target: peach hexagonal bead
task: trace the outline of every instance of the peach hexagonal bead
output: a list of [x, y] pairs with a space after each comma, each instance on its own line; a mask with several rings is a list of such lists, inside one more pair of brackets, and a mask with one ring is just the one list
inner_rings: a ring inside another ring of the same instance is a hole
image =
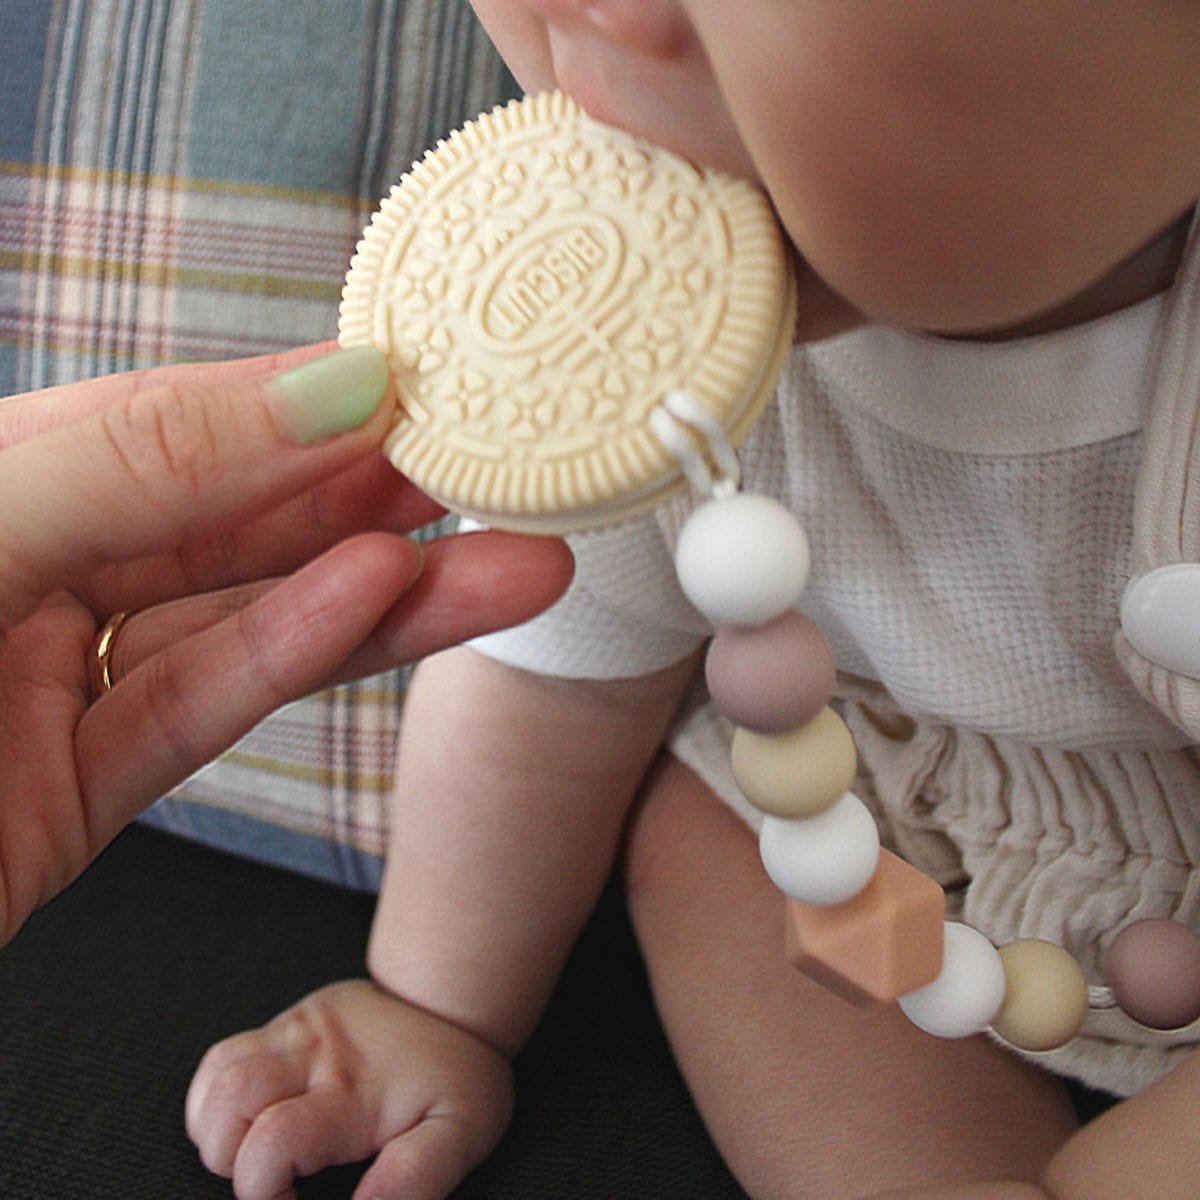
[[796, 968], [849, 1001], [860, 1005], [888, 1003], [932, 981], [941, 969], [945, 903], [942, 888], [929, 877], [887, 850], [881, 850], [875, 873], [866, 887], [850, 900], [834, 905], [808, 905], [789, 899], [787, 903], [787, 957]]

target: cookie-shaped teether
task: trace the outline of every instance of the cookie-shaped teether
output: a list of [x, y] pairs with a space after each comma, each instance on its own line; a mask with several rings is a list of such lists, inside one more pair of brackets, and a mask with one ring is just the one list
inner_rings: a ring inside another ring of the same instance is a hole
[[767, 402], [790, 344], [794, 321], [794, 289], [789, 255], [769, 203], [757, 187], [710, 171], [596, 121], [561, 93], [547, 93], [497, 108], [448, 137], [407, 173], [378, 210], [358, 247], [343, 294], [339, 326], [342, 345], [375, 345], [389, 356], [398, 389], [398, 420], [384, 447], [397, 468], [446, 507], [498, 527], [557, 532], [605, 523], [650, 506], [685, 483], [677, 459], [652, 432], [649, 417], [669, 391], [685, 389], [718, 418], [736, 444]]

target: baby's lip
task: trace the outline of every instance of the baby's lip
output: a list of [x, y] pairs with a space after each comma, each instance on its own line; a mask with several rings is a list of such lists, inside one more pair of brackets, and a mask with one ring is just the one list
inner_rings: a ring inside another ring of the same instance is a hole
[[688, 18], [675, 7], [658, 4], [646, 4], [644, 0], [527, 0], [528, 7], [549, 25], [564, 29], [588, 29], [633, 52], [651, 58], [669, 59], [683, 53], [695, 36]]

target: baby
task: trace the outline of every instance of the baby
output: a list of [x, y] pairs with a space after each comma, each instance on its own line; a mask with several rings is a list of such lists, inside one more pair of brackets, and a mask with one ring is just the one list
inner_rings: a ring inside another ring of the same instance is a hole
[[[1188, 3], [972, 3], [956, 0], [474, 0], [479, 16], [526, 90], [564, 89], [596, 117], [766, 188], [799, 259], [799, 337], [774, 402], [741, 447], [745, 489], [775, 496], [802, 518], [812, 544], [813, 578], [800, 603], [836, 650], [839, 706], [859, 749], [857, 792], [870, 806], [889, 846], [948, 888], [948, 907], [998, 944], [1033, 936], [1066, 946], [1099, 985], [1105, 943], [1135, 916], [1170, 916], [1197, 928], [1200, 766], [1194, 738], [1138, 694], [1112, 653], [1121, 593], [1133, 570], [1134, 493], [1146, 406], [1166, 385], [1159, 361], [1200, 319], [1175, 303], [1200, 273], [1187, 233], [1200, 185], [1200, 6]], [[529, 625], [425, 662], [406, 702], [387, 870], [369, 949], [370, 978], [320, 990], [265, 1027], [218, 1044], [199, 1067], [188, 1101], [189, 1130], [209, 1168], [232, 1177], [239, 1200], [287, 1196], [294, 1176], [376, 1154], [357, 1195], [432, 1200], [447, 1194], [502, 1136], [511, 1106], [510, 1060], [535, 1027], [571, 945], [617, 859], [663, 1021], [700, 1109], [730, 1167], [751, 1197], [1027, 1200], [1179, 1197], [1195, 1190], [1200, 1078], [1194, 1030], [1156, 1035], [1110, 1011], [1092, 1013], [1075, 1041], [1035, 1062], [984, 1036], [949, 1042], [924, 1035], [892, 1007], [856, 1009], [787, 966], [781, 898], [766, 876], [728, 765], [730, 727], [704, 702], [685, 705], [710, 628], [678, 592], [670, 551], [691, 503], [685, 499], [617, 528], [575, 538], [578, 578], [564, 601]], [[1131, 1098], [1081, 1130], [1061, 1076]]]

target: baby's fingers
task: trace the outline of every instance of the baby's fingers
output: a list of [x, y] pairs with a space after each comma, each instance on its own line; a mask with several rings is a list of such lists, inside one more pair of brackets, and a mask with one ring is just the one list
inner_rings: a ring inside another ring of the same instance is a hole
[[498, 1141], [503, 1125], [494, 1131], [473, 1130], [467, 1120], [459, 1114], [430, 1112], [416, 1126], [386, 1143], [354, 1193], [354, 1200], [443, 1200], [471, 1170], [483, 1160]]
[[354, 1094], [343, 1087], [317, 1084], [305, 1093], [262, 1110], [250, 1126], [240, 1144], [232, 1170], [233, 1189], [239, 1200], [274, 1200], [286, 1194], [295, 1178], [312, 1174], [328, 1166], [356, 1162], [368, 1156], [374, 1148], [372, 1140], [375, 1130]]
[[215, 1046], [200, 1064], [190, 1086], [186, 1104], [186, 1129], [205, 1166], [215, 1174], [231, 1179], [239, 1150], [254, 1121], [261, 1113], [282, 1101], [303, 1093], [308, 1081], [307, 1064], [292, 1056], [237, 1049], [248, 1039], [262, 1039], [258, 1032], [244, 1035]]

